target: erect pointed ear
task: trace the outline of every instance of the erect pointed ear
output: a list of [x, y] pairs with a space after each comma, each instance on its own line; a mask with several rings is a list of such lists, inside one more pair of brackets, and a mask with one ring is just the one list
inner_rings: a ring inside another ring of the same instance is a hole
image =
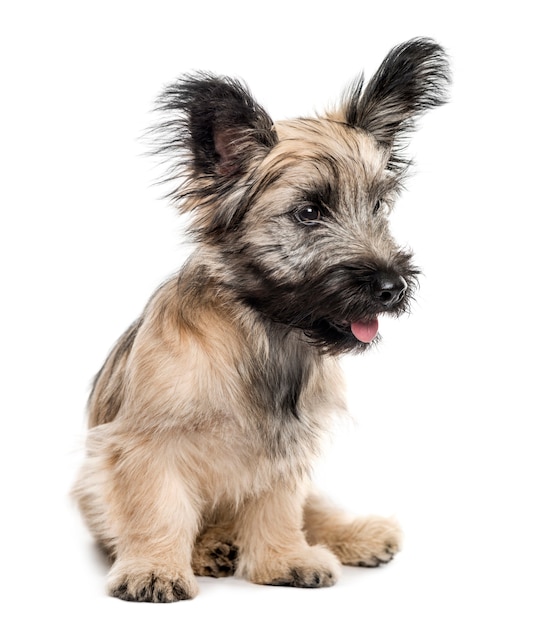
[[277, 141], [272, 121], [264, 109], [257, 104], [244, 84], [234, 79], [203, 73], [184, 76], [165, 90], [159, 101], [159, 109], [170, 112], [174, 116], [162, 125], [167, 138], [162, 144], [162, 149], [185, 154], [183, 164], [188, 165], [192, 175], [199, 175], [229, 179], [237, 177], [245, 171], [249, 161], [260, 153], [265, 154]]
[[450, 80], [449, 66], [445, 52], [441, 46], [429, 39], [417, 38], [404, 43], [391, 50], [372, 79], [365, 86], [363, 76], [359, 77], [350, 88], [344, 98], [341, 113], [345, 122], [352, 126], [364, 129], [375, 136], [380, 143], [391, 146], [399, 135], [413, 129], [415, 121], [423, 112], [446, 102], [446, 89]]

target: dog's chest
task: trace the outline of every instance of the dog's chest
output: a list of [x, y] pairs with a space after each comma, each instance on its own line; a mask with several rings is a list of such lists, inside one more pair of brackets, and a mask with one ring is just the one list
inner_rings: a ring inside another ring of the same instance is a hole
[[254, 423], [264, 455], [276, 460], [283, 459], [292, 460], [297, 464], [313, 456], [318, 451], [320, 439], [328, 422], [328, 415], [332, 401], [326, 378], [322, 360], [315, 349], [300, 338], [284, 334], [269, 333], [269, 347], [266, 357], [257, 361], [251, 372], [249, 384], [255, 418]]
[[308, 386], [314, 364], [305, 351], [287, 341], [284, 345], [280, 342], [275, 342], [271, 346], [267, 356], [252, 372], [252, 391], [256, 401], [262, 408], [273, 416], [283, 421], [298, 421], [301, 417], [301, 401]]

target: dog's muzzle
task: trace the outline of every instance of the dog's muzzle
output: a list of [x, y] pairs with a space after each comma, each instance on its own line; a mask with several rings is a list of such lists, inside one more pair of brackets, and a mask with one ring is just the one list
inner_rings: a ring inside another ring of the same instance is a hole
[[387, 310], [399, 303], [404, 297], [408, 286], [406, 281], [400, 276], [383, 272], [379, 272], [376, 277], [372, 287], [373, 296], [377, 303]]
[[[371, 295], [378, 313], [389, 312], [393, 309], [404, 299], [408, 285], [402, 276], [386, 272], [376, 272], [375, 277], [370, 286]], [[350, 329], [355, 338], [362, 343], [370, 343], [374, 340], [378, 333], [379, 324], [377, 314], [373, 317], [368, 316], [364, 318], [352, 321], [350, 325]]]

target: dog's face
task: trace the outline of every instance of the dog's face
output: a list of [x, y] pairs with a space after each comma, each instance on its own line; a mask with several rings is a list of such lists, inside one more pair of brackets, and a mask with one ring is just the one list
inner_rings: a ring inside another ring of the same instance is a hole
[[255, 307], [277, 321], [302, 329], [316, 342], [332, 351], [365, 347], [375, 338], [379, 313], [399, 313], [405, 309], [416, 272], [410, 261], [410, 255], [400, 250], [390, 236], [387, 217], [398, 190], [399, 179], [386, 169], [390, 153], [365, 132], [335, 121], [320, 119], [276, 123], [277, 142], [253, 173], [247, 211], [226, 248], [236, 250], [233, 256], [237, 290]]
[[448, 67], [441, 49], [429, 40], [414, 40], [393, 50], [368, 85], [358, 80], [346, 95], [339, 109], [323, 117], [274, 123], [243, 87], [235, 81], [204, 75], [188, 77], [165, 91], [162, 107], [181, 114], [165, 126], [171, 133], [163, 148], [178, 149], [185, 179], [175, 193], [182, 210], [194, 210], [197, 236], [215, 251], [226, 267], [222, 279], [239, 297], [273, 321], [303, 330], [311, 341], [333, 353], [365, 348], [376, 338], [380, 313], [398, 314], [407, 309], [417, 274], [410, 253], [399, 248], [389, 233], [388, 215], [397, 197], [406, 165], [400, 153], [399, 140], [422, 110], [442, 103]]

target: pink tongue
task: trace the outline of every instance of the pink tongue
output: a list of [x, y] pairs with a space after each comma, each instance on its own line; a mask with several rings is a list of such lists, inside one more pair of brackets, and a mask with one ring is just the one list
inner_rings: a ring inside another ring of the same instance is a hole
[[364, 343], [370, 343], [376, 336], [378, 332], [378, 319], [373, 320], [368, 322], [353, 322], [351, 325], [351, 330], [355, 337], [360, 341]]

